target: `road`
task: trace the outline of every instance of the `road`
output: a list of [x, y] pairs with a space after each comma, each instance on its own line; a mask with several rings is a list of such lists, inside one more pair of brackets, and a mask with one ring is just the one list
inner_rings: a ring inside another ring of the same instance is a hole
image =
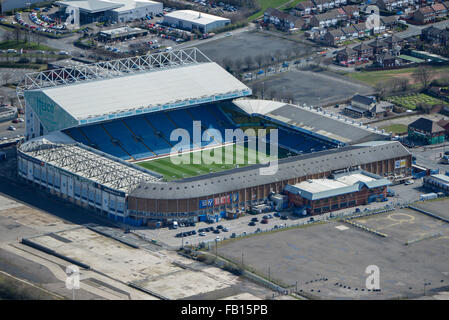
[[438, 22], [432, 24], [422, 25], [416, 25], [408, 24], [407, 23], [408, 29], [402, 32], [396, 33], [396, 35], [404, 39], [420, 35], [422, 30], [431, 26], [438, 27], [436, 28], [443, 29], [449, 26], [449, 20], [446, 20]]

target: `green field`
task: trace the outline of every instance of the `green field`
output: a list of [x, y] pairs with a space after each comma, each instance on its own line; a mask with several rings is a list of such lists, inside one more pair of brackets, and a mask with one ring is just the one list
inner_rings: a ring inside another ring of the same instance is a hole
[[[190, 164], [175, 164], [170, 157], [163, 158], [137, 163], [136, 164], [145, 168], [163, 175], [165, 180], [167, 181], [179, 179], [227, 170], [239, 167], [243, 167], [249, 165], [258, 163], [257, 157], [254, 152], [248, 153], [248, 148], [235, 145], [232, 145], [203, 151], [212, 156], [217, 156], [216, 152], [221, 152], [222, 164], [210, 163], [212, 164], [206, 164], [202, 160], [200, 164], [194, 164], [194, 154], [200, 152], [193, 152], [187, 155], [187, 161], [190, 157]], [[236, 155], [238, 149], [244, 156], [244, 162], [236, 165]], [[234, 163], [226, 163], [225, 158], [225, 154], [228, 152], [233, 154]], [[278, 158], [283, 158], [287, 156], [288, 151], [282, 149], [278, 151]]]
[[[388, 70], [374, 71], [365, 71], [349, 73], [346, 75], [355, 80], [361, 81], [369, 85], [374, 86], [380, 82], [384, 82], [391, 79], [398, 78], [406, 78], [413, 82], [413, 73], [417, 68], [405, 68], [401, 69]], [[442, 78], [446, 77], [449, 72], [449, 66], [443, 66], [441, 67], [432, 67], [433, 78]]]
[[387, 98], [387, 100], [401, 107], [403, 107], [411, 110], [415, 110], [419, 105], [424, 103], [425, 104], [431, 105], [446, 104], [446, 102], [428, 95], [420, 93], [421, 94], [414, 94], [403, 96], [392, 96]]
[[17, 42], [16, 40], [6, 40], [0, 42], [0, 50], [14, 49], [18, 50], [22, 49], [27, 50], [35, 50], [50, 51], [54, 51], [57, 50], [53, 48], [42, 44], [38, 44], [33, 42], [27, 42], [21, 41]]
[[290, 8], [295, 6], [300, 2], [305, 0], [258, 0], [258, 2], [261, 8], [259, 11], [249, 17], [248, 16], [248, 21], [251, 21], [258, 18], [258, 17], [263, 16], [265, 10], [271, 7], [272, 8], [279, 8], [279, 10], [283, 9], [278, 7], [286, 7], [287, 4]]
[[388, 126], [382, 127], [379, 129], [383, 129], [387, 132], [391, 132], [395, 134], [399, 134], [406, 133], [408, 128], [407, 125], [401, 124], [393, 124]]

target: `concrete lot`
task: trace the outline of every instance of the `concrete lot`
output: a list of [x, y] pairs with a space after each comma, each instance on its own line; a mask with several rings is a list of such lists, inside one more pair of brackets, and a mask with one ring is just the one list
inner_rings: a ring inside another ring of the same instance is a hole
[[199, 43], [196, 46], [212, 60], [218, 62], [222, 61], [225, 58], [231, 58], [231, 60], [239, 59], [243, 59], [248, 56], [254, 57], [261, 54], [266, 55], [266, 54], [275, 55], [279, 49], [282, 53], [286, 50], [295, 50], [296, 52], [305, 53], [308, 47], [304, 44], [289, 40], [258, 32], [246, 32], [238, 33], [234, 32], [232, 36], [224, 37], [217, 40], [207, 42], [203, 44]]
[[[294, 97], [294, 103], [302, 105], [303, 104], [318, 106], [334, 103], [338, 103], [344, 100], [349, 99], [356, 93], [363, 94], [372, 94], [375, 90], [371, 87], [350, 81], [346, 78], [330, 72], [317, 72], [292, 70], [292, 71], [281, 74], [265, 81], [265, 91], [267, 96], [269, 90], [274, 90], [280, 92], [292, 93]], [[335, 113], [339, 110], [335, 108]]]
[[[255, 236], [228, 242], [219, 247], [218, 253], [241, 263], [243, 254], [244, 265], [250, 266], [271, 279], [277, 279], [293, 287], [297, 284], [299, 292], [323, 298], [338, 299], [385, 299], [399, 297], [415, 298], [423, 295], [425, 282], [431, 284], [426, 286], [426, 294], [432, 294], [448, 285], [449, 279], [449, 269], [446, 258], [449, 251], [449, 227], [431, 218], [407, 210], [399, 209], [392, 213], [358, 221], [374, 225], [390, 236], [383, 238], [338, 221]], [[365, 270], [368, 265], [377, 265], [380, 269], [380, 292], [368, 291], [365, 286], [366, 277]], [[430, 234], [436, 231], [444, 234], [437, 238], [419, 241], [405, 246], [405, 241]]]
[[445, 171], [449, 171], [449, 165], [440, 163], [442, 154], [444, 154], [444, 152], [449, 150], [449, 146], [446, 142], [446, 144], [441, 146], [429, 148], [430, 147], [426, 147], [412, 148], [408, 150], [416, 157], [416, 163], [425, 167], [435, 169], [439, 169], [443, 175]]
[[55, 233], [56, 236], [50, 235], [43, 235], [30, 239], [39, 244], [52, 249], [59, 253], [87, 264], [95, 271], [108, 276], [118, 281], [125, 283], [131, 282], [160, 296], [170, 299], [194, 298], [198, 296], [205, 299], [210, 295], [215, 299], [219, 291], [219, 298], [224, 298], [230, 295], [248, 293], [263, 298], [269, 296], [271, 292], [218, 268], [208, 266], [180, 256], [176, 252], [164, 250], [154, 251], [132, 248], [112, 239], [105, 237], [85, 228], [81, 227]]
[[427, 211], [428, 211], [444, 218], [449, 219], [449, 199], [445, 198], [442, 199], [436, 199], [431, 201], [419, 202], [418, 202], [412, 205], [416, 207]]

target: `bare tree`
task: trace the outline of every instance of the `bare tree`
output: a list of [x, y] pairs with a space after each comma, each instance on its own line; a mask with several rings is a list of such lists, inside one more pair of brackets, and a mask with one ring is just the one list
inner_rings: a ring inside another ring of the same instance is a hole
[[238, 58], [235, 61], [234, 59], [234, 64], [235, 70], [237, 73], [241, 72], [242, 67], [243, 63], [244, 63], [242, 59]]
[[264, 56], [261, 54], [259, 54], [254, 57], [256, 58], [254, 58], [259, 68], [259, 70], [262, 66], [264, 60]]
[[248, 56], [246, 57], [245, 58], [245, 63], [248, 69], [252, 69], [251, 68], [254, 62], [254, 60], [252, 56]]
[[6, 72], [2, 74], [3, 85], [9, 84], [8, 83], [11, 79], [12, 78], [12, 74], [10, 72]]
[[223, 66], [226, 70], [230, 72], [233, 65], [233, 61], [229, 58], [227, 57], [223, 59]]
[[412, 76], [415, 80], [421, 83], [424, 89], [428, 88], [430, 82], [433, 75], [433, 71], [430, 67], [424, 66], [420, 66], [413, 72]]
[[16, 27], [13, 32], [13, 34], [17, 44], [21, 41], [20, 40], [22, 32], [18, 27]]

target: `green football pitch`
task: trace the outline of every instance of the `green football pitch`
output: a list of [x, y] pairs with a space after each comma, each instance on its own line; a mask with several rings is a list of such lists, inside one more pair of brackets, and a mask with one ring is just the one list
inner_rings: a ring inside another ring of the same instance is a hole
[[[156, 172], [164, 176], [164, 179], [168, 181], [206, 174], [216, 172], [232, 169], [238, 167], [242, 167], [258, 163], [260, 162], [255, 152], [248, 152], [248, 148], [234, 144], [205, 150], [192, 152], [184, 156], [186, 161], [180, 164], [176, 164], [171, 157], [167, 157], [135, 163], [151, 171]], [[200, 163], [194, 163], [194, 153], [196, 158], [200, 156], [197, 154], [202, 152], [217, 160], [220, 158], [219, 154], [221, 153], [221, 163], [216, 163], [220, 161], [215, 161], [215, 163], [205, 163], [204, 159], [205, 155], [203, 153]], [[288, 151], [281, 148], [278, 152], [278, 158], [284, 158], [293, 155]], [[226, 153], [229, 159], [231, 152], [233, 161], [226, 161]], [[243, 159], [243, 161], [237, 161], [237, 154]], [[275, 160], [274, 156], [271, 160]]]

